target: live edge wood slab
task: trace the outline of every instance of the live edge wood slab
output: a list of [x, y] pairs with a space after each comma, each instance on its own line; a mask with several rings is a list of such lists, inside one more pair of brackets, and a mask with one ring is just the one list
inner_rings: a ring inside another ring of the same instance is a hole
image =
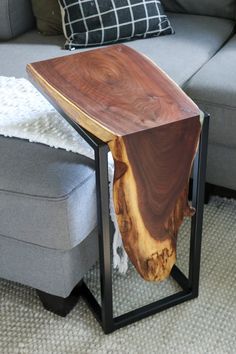
[[190, 99], [166, 74], [147, 58], [124, 45], [114, 45], [109, 47], [39, 62], [27, 65], [27, 70], [34, 82], [74, 121], [100, 139], [108, 144], [115, 162], [113, 195], [116, 215], [124, 246], [130, 259], [142, 277], [147, 280], [156, 281], [166, 279], [176, 261], [176, 248], [177, 234], [184, 217], [193, 215], [194, 211], [188, 204], [188, 186], [191, 168], [197, 148], [201, 129], [199, 109]]

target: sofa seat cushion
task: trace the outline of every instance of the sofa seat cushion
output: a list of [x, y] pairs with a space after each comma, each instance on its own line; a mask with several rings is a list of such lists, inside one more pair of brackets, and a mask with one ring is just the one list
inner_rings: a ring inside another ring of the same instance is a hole
[[[142, 39], [130, 42], [126, 44], [148, 56], [171, 76], [179, 85], [183, 85], [196, 71], [210, 59], [230, 36], [234, 28], [234, 22], [230, 20], [210, 17], [169, 13], [168, 17], [175, 31], [174, 35], [160, 37], [147, 39]], [[61, 49], [64, 43], [63, 36], [44, 37], [36, 32], [32, 31], [20, 37], [7, 43], [0, 44], [1, 57], [0, 58], [0, 75], [21, 77], [26, 76], [25, 68], [26, 64], [32, 62], [58, 56], [71, 54], [71, 52]], [[12, 61], [8, 59], [13, 56], [17, 57], [17, 61]], [[80, 49], [83, 51], [88, 49]]]
[[206, 178], [207, 182], [217, 186], [222, 186], [229, 189], [236, 190], [236, 182], [235, 178], [236, 174], [236, 149], [224, 145], [218, 144], [211, 144], [211, 142], [208, 146], [207, 172]]
[[197, 102], [202, 109], [208, 111], [211, 115], [210, 134], [209, 138], [211, 143], [225, 145], [234, 148], [236, 147], [236, 64], [236, 34], [187, 84], [185, 88], [186, 92]]
[[89, 159], [78, 154], [70, 153], [63, 150], [51, 148], [44, 145], [13, 138], [7, 138], [0, 136], [0, 143], [0, 218], [0, 235], [39, 245], [50, 248], [63, 250], [70, 249], [77, 245], [95, 228], [97, 223], [94, 162]]
[[146, 55], [156, 63], [176, 82], [181, 86], [205, 64], [210, 59], [229, 37], [232, 33], [235, 25], [233, 21], [209, 17], [201, 16], [168, 13], [168, 17], [175, 31], [175, 35], [136, 41], [128, 44], [131, 47], [141, 52]]
[[60, 297], [65, 297], [69, 296], [72, 290], [78, 283], [92, 266], [98, 258], [97, 228], [92, 233], [87, 236], [81, 243], [72, 249], [66, 250], [59, 250], [51, 249], [17, 240], [12, 238], [0, 237], [0, 278], [6, 279], [26, 285]]

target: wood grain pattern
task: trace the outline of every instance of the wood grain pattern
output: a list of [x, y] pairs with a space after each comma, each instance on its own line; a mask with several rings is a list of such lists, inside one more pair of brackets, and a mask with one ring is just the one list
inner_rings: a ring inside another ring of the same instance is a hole
[[188, 204], [188, 184], [192, 163], [196, 152], [201, 128], [198, 108], [171, 79], [148, 59], [124, 45], [115, 45], [109, 47], [27, 65], [28, 72], [37, 85], [66, 112], [70, 118], [108, 144], [115, 160], [114, 197], [115, 209], [120, 230], [125, 248], [131, 260], [142, 277], [147, 280], [162, 280], [168, 276], [176, 259], [176, 243], [178, 230], [185, 216], [193, 215], [193, 211]]

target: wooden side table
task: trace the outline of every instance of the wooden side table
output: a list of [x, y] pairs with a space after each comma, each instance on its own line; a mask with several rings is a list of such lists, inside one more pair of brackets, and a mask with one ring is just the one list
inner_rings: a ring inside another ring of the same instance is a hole
[[[109, 333], [121, 327], [162, 310], [198, 296], [204, 192], [209, 116], [202, 117], [202, 129], [199, 109], [181, 89], [160, 69], [148, 59], [124, 45], [115, 45], [109, 47], [27, 65], [27, 70], [33, 82], [77, 131], [93, 148], [95, 152], [98, 222], [101, 282], [101, 307], [84, 282], [80, 290], [100, 322], [105, 333]], [[116, 215], [125, 248], [132, 262], [141, 276], [146, 280], [155, 281], [163, 280], [170, 275], [176, 280], [183, 290], [178, 293], [113, 319], [112, 288], [112, 270], [107, 159], [109, 148], [113, 154], [115, 165], [113, 195]], [[189, 268], [188, 279], [176, 265], [176, 245], [178, 230], [185, 216], [192, 216]], [[188, 203], [188, 186], [193, 161], [193, 185], [192, 208]]]

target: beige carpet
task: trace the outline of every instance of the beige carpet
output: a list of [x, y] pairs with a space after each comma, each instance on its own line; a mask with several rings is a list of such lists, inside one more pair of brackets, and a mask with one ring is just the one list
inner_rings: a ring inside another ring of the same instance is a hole
[[[0, 354], [47, 353], [79, 354], [88, 353], [115, 353], [119, 354], [138, 353], [176, 353], [180, 354], [189, 353], [212, 353], [216, 354], [231, 353], [236, 353], [236, 201], [213, 198], [205, 210], [200, 292], [199, 298], [173, 308], [115, 332], [107, 337], [103, 332], [84, 302], [80, 300], [77, 306], [66, 319], [61, 318], [49, 313], [43, 309], [33, 289], [4, 280], [0, 280]], [[140, 279], [131, 266], [126, 277], [114, 273], [114, 289], [115, 313], [119, 314], [177, 290], [173, 281], [169, 280], [161, 284], [149, 284]], [[178, 265], [186, 271], [189, 235], [189, 223], [187, 222], [182, 229], [178, 244]], [[97, 280], [98, 271], [95, 267], [87, 277], [87, 282], [96, 294], [99, 288]]]

